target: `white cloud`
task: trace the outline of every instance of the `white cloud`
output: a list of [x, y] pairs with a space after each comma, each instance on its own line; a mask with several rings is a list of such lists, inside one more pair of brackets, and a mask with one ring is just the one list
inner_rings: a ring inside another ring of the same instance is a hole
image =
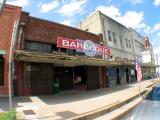
[[8, 4], [19, 6], [24, 7], [28, 5], [29, 5], [29, 0], [11, 0], [13, 1], [9, 0], [11, 1], [7, 1], [7, 5]]
[[151, 42], [150, 40], [150, 42], [153, 46], [157, 40], [156, 38], [153, 38]]
[[160, 46], [158, 46], [158, 47], [154, 49], [154, 53], [156, 54], [160, 54]]
[[154, 45], [154, 42], [149, 42], [153, 45]]
[[155, 24], [152, 30], [152, 32], [155, 32], [160, 30], [160, 23], [156, 23], [158, 24]]
[[66, 25], [71, 25], [71, 21], [69, 20], [65, 20], [60, 23]]
[[100, 5], [102, 6], [99, 6], [95, 9], [98, 10], [110, 17], [114, 19], [115, 19], [120, 16], [121, 16], [121, 14], [118, 8], [112, 5], [113, 6], [109, 6], [107, 7]]
[[157, 33], [157, 38], [159, 38], [160, 40], [160, 32]]
[[143, 12], [129, 11], [128, 11], [123, 15], [125, 16], [122, 16], [118, 17], [118, 20], [123, 24], [128, 27], [140, 29], [140, 28], [144, 28], [146, 26], [143, 22], [144, 17], [143, 19], [144, 13]]
[[38, 5], [39, 8], [40, 6], [40, 10], [39, 11], [43, 13], [46, 13], [58, 7], [59, 5], [59, 1], [57, 1], [53, 0], [52, 2], [48, 3], [41, 3], [41, 1]]
[[136, 4], [143, 3], [143, 0], [129, 0], [131, 3]]
[[[152, 33], [154, 34], [154, 38], [153, 36], [152, 41], [153, 45], [157, 46], [157, 45], [160, 45], [160, 31], [156, 33]], [[160, 46], [159, 46], [158, 47], [154, 49], [155, 54], [159, 53], [160, 55]]]
[[152, 29], [150, 26], [146, 26], [143, 31], [146, 35], [150, 34]]
[[160, 0], [154, 0], [154, 5], [156, 6], [160, 6]]
[[67, 16], [73, 16], [77, 14], [82, 12], [84, 10], [84, 6], [87, 2], [89, 0], [70, 0], [70, 2], [66, 4], [65, 4], [61, 7], [59, 11], [62, 15]]
[[127, 11], [124, 15], [121, 14], [120, 9], [112, 5], [113, 6], [101, 6], [97, 7], [97, 10], [99, 10], [106, 15], [117, 21], [126, 26], [129, 27], [136, 29], [141, 29], [146, 27], [146, 24], [144, 22], [144, 13], [142, 12], [131, 11]]

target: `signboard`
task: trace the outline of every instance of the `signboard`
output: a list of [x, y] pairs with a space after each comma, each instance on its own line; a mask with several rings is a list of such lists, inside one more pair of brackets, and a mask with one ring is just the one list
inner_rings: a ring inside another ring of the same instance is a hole
[[96, 43], [93, 43], [93, 42], [89, 40], [84, 40], [86, 41], [77, 39], [76, 40], [60, 37], [58, 37], [57, 42], [57, 47], [61, 48], [74, 49], [78, 52], [82, 52], [86, 54], [88, 56], [92, 57], [96, 55], [102, 55], [106, 54], [108, 57], [110, 54], [110, 49], [106, 47]]
[[151, 62], [151, 56], [150, 51], [144, 51], [146, 52], [142, 52], [142, 57], [143, 63], [147, 63]]

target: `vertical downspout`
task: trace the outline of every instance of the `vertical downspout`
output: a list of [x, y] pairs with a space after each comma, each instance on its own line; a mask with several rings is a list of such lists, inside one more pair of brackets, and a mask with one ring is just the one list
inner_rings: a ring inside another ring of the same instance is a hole
[[133, 48], [133, 50], [134, 60], [136, 60], [135, 49], [134, 50], [135, 45], [133, 41], [132, 31], [130, 27], [129, 26], [130, 35]]
[[[129, 26], [130, 38], [131, 36], [131, 41], [133, 48], [134, 61], [134, 65], [136, 61], [135, 46], [134, 42], [135, 43], [134, 41], [133, 43], [133, 40], [132, 31], [130, 27]], [[134, 70], [135, 72], [135, 67]], [[132, 75], [131, 74], [131, 76], [132, 76]]]
[[105, 28], [104, 21], [102, 18], [102, 15], [100, 11], [98, 11], [99, 18], [100, 22], [101, 31], [103, 35], [103, 41], [107, 47], [107, 41], [105, 31], [105, 30], [104, 26]]

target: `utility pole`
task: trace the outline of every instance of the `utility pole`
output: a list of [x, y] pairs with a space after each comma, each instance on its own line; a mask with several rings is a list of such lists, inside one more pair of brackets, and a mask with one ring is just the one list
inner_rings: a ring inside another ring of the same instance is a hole
[[12, 52], [16, 41], [16, 38], [18, 26], [19, 21], [18, 20], [14, 22], [14, 25], [12, 35], [10, 48], [9, 61], [9, 72], [8, 70], [9, 77], [8, 81], [9, 85], [8, 83], [9, 87], [9, 100], [10, 104], [11, 116], [11, 120], [13, 120], [13, 116], [12, 105], [12, 62], [13, 58], [12, 60], [13, 54]]
[[[15, 21], [13, 30], [12, 35], [10, 47], [9, 58], [9, 64], [8, 79], [8, 84], [9, 98], [10, 113], [10, 120], [13, 120], [14, 119], [12, 107], [12, 55], [13, 47], [15, 42], [17, 29], [18, 22], [16, 22]], [[6, 2], [6, 0], [0, 0], [0, 18], [1, 18], [4, 6]]]
[[[156, 54], [156, 56], [157, 66], [159, 65], [159, 61], [158, 54]], [[156, 68], [158, 68], [158, 76], [156, 77], [159, 77], [159, 67]]]
[[6, 0], [0, 0], [0, 16], [1, 16], [4, 6], [6, 2]]

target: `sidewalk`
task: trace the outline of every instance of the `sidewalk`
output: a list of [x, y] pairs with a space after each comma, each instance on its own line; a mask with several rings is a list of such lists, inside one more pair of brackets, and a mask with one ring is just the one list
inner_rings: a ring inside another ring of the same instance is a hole
[[[38, 96], [28, 97], [18, 97], [14, 98], [14, 105], [18, 107], [16, 109], [18, 113], [18, 119], [28, 119], [28, 120], [32, 119], [37, 120], [35, 119], [50, 120], [58, 120], [73, 119], [74, 116], [76, 120], [79, 117], [83, 118], [84, 116], [89, 114], [91, 113], [95, 113], [107, 107], [110, 108], [116, 104], [118, 103], [118, 104], [123, 102], [128, 99], [138, 95], [138, 84], [136, 83], [134, 84], [130, 84], [122, 85], [110, 88], [95, 90], [83, 92], [78, 91], [74, 91], [65, 93], [57, 94], [59, 95]], [[146, 80], [141, 83], [141, 92], [144, 92], [146, 88], [147, 87], [153, 84], [153, 80]], [[155, 79], [154, 82], [158, 81], [158, 79]], [[0, 106], [1, 109], [1, 104]], [[0, 102], [1, 103], [1, 99]]]

